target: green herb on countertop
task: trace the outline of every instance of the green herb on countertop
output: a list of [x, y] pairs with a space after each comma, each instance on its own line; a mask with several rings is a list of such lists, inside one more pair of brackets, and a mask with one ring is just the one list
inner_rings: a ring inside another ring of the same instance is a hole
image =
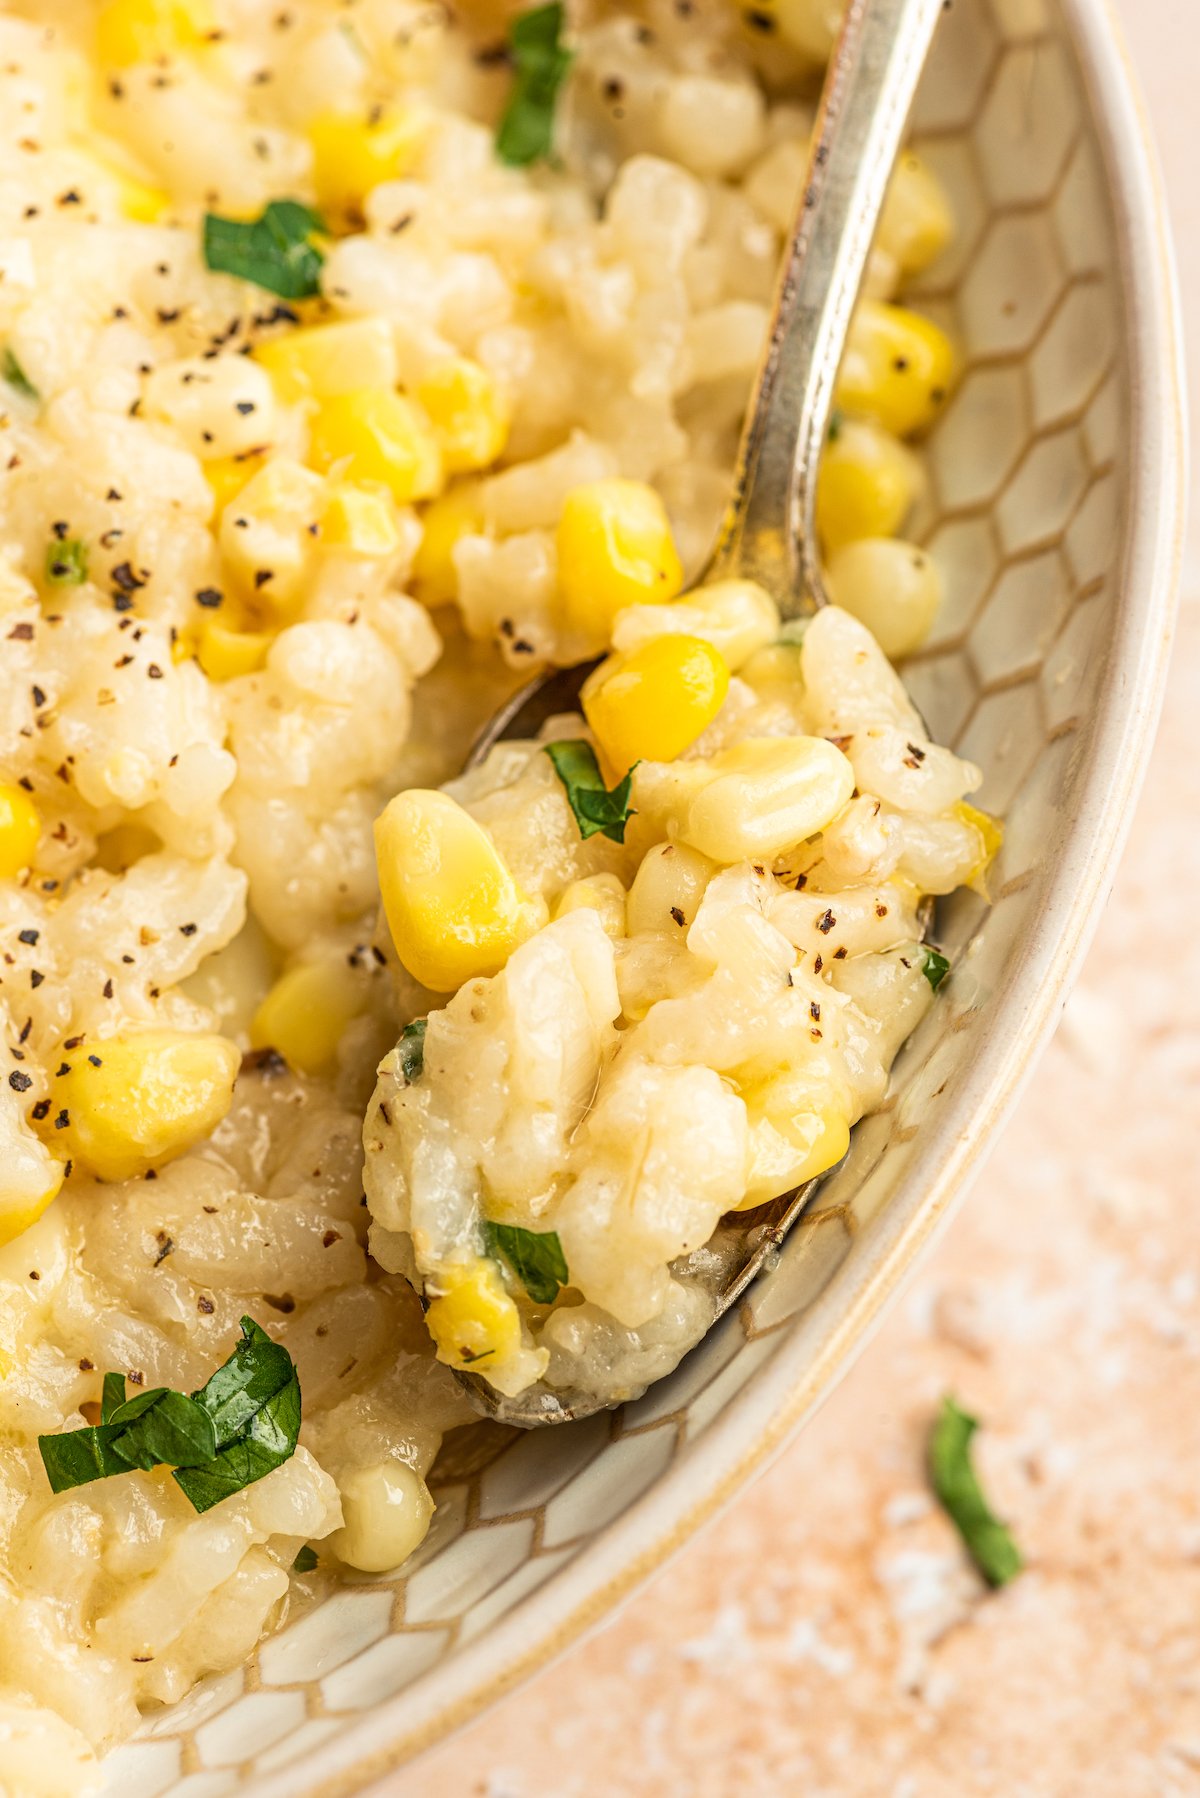
[[1009, 1529], [991, 1512], [971, 1462], [970, 1442], [978, 1426], [977, 1420], [961, 1410], [953, 1397], [946, 1394], [930, 1437], [928, 1455], [931, 1481], [939, 1501], [957, 1529], [972, 1560], [987, 1583], [996, 1588], [1012, 1580], [1022, 1570], [1023, 1558]]

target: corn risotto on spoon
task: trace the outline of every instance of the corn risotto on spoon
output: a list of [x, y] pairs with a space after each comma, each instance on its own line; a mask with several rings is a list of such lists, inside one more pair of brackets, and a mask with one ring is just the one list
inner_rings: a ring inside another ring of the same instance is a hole
[[[950, 0], [852, 0], [828, 72], [814, 136], [805, 191], [785, 254], [769, 336], [740, 445], [733, 490], [713, 552], [694, 585], [735, 578], [754, 580], [769, 591], [786, 621], [827, 604], [814, 524], [817, 469], [828, 429], [839, 363], [906, 122], [939, 16]], [[819, 1183], [814, 1180], [753, 1213], [723, 1220], [709, 1246], [724, 1271], [715, 1301], [717, 1317], [734, 1303], [771, 1257]], [[522, 688], [489, 722], [472, 748], [467, 765], [474, 768], [501, 740], [534, 738], [548, 718], [577, 707], [590, 664], [553, 671]], [[511, 1399], [500, 1396], [480, 1375], [455, 1370], [477, 1409], [502, 1422], [526, 1428], [578, 1419], [604, 1408], [601, 1401], [583, 1392], [557, 1395], [537, 1386]]]

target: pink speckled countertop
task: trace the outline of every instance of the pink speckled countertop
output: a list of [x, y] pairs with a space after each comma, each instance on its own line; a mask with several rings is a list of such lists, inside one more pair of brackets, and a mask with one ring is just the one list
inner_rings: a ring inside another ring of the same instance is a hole
[[[976, 1798], [1169, 1798], [1200, 1793], [1200, 949], [1191, 903], [1200, 889], [1200, 761], [1192, 737], [1200, 710], [1200, 520], [1194, 507], [1180, 631], [1163, 730], [1115, 894], [1058, 1034], [957, 1223], [845, 1383], [783, 1459], [599, 1634], [461, 1734], [376, 1788], [380, 1798], [676, 1798]], [[1188, 318], [1200, 366], [1200, 197], [1194, 184], [1200, 16], [1180, 0], [1122, 0], [1171, 186]], [[921, 1453], [930, 1414], [947, 1387], [984, 1421], [977, 1458], [998, 1509], [1013, 1521], [1029, 1570], [1001, 1594], [986, 1596], [925, 1489]]]

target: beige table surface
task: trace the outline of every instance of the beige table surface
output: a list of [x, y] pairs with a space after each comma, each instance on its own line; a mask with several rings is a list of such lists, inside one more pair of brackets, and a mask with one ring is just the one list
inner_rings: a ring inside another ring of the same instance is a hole
[[[1164, 726], [1116, 891], [1058, 1035], [954, 1227], [843, 1386], [781, 1461], [599, 1634], [461, 1734], [376, 1788], [380, 1798], [871, 1798], [1165, 1798], [1200, 1793], [1200, 927], [1200, 519], [1195, 506], [1179, 634]], [[1122, 0], [1171, 189], [1194, 362], [1200, 370], [1200, 7], [1195, 0]], [[1029, 1570], [1002, 1594], [985, 1597], [924, 1489], [921, 1446], [931, 1409], [947, 1387], [987, 1423], [978, 1458], [998, 1508], [1014, 1521]]]

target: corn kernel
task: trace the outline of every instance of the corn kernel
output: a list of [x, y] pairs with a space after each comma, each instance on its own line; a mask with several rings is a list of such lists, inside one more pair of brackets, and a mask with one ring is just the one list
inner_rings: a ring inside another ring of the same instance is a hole
[[[846, 0], [756, 0], [756, 6], [742, 9], [747, 20], [760, 21], [764, 18], [773, 22], [782, 41], [816, 64], [824, 64], [828, 59], [836, 37]], [[753, 25], [756, 36], [762, 29], [760, 22]]]
[[392, 326], [386, 319], [372, 316], [294, 330], [256, 348], [253, 358], [268, 371], [280, 400], [289, 405], [307, 397], [323, 400], [370, 388], [394, 388], [397, 380], [397, 358]]
[[903, 153], [895, 166], [879, 225], [878, 242], [905, 276], [919, 273], [932, 263], [948, 245], [953, 231], [953, 215], [944, 187], [927, 163], [912, 150]]
[[179, 1155], [210, 1134], [229, 1109], [241, 1057], [234, 1043], [218, 1035], [190, 1035], [172, 1029], [90, 1040], [86, 1048], [70, 1051], [65, 1059], [69, 1070], [55, 1079], [46, 1129], [55, 1128], [54, 1141], [79, 1165], [107, 1182], [129, 1179]]
[[682, 843], [661, 843], [653, 846], [643, 858], [629, 892], [626, 907], [629, 935], [648, 933], [678, 936], [690, 928], [710, 880], [718, 870], [713, 861]]
[[256, 472], [221, 518], [218, 539], [226, 572], [233, 577], [243, 595], [260, 612], [284, 612], [301, 597], [312, 566], [320, 523], [327, 502], [327, 484], [318, 474], [282, 456], [269, 461]]
[[1004, 840], [1004, 828], [1003, 821], [965, 801], [961, 801], [951, 809], [955, 817], [978, 832], [980, 840], [980, 856], [963, 882], [985, 898], [989, 898], [988, 874]]
[[877, 419], [884, 428], [903, 438], [927, 427], [940, 410], [951, 389], [956, 375], [956, 355], [948, 337], [936, 324], [909, 309], [883, 301], [865, 299], [857, 308], [837, 382], [836, 404], [848, 412]]
[[395, 796], [375, 823], [375, 842], [383, 905], [397, 955], [414, 978], [436, 992], [453, 992], [469, 979], [498, 972], [512, 952], [540, 920], [523, 896], [486, 830], [448, 795], [434, 790], [411, 789]]
[[215, 511], [219, 515], [244, 488], [263, 465], [269, 452], [265, 449], [251, 453], [221, 457], [201, 462], [202, 471], [214, 495]]
[[313, 153], [313, 174], [318, 202], [328, 215], [360, 217], [363, 199], [376, 185], [409, 173], [425, 136], [424, 120], [410, 111], [393, 108], [379, 111], [326, 111], [312, 122], [308, 133]]
[[323, 401], [311, 425], [310, 455], [315, 467], [355, 482], [375, 482], [387, 487], [399, 505], [430, 498], [440, 492], [444, 481], [440, 448], [425, 417], [409, 399], [389, 389], [363, 389]]
[[204, 673], [212, 680], [221, 682], [256, 672], [263, 667], [274, 636], [273, 632], [239, 629], [214, 619], [204, 622], [199, 640], [197, 658]]
[[610, 657], [590, 674], [582, 690], [583, 711], [611, 772], [622, 776], [637, 760], [671, 762], [698, 738], [722, 707], [729, 685], [729, 671], [719, 653], [705, 639], [684, 635], [666, 635], [653, 639], [625, 656]]
[[0, 878], [13, 879], [31, 865], [41, 831], [41, 818], [33, 799], [20, 786], [4, 783], [0, 785]]
[[441, 447], [445, 468], [452, 473], [483, 469], [496, 461], [507, 442], [510, 419], [509, 407], [493, 376], [479, 364], [463, 357], [436, 364], [419, 380], [415, 395], [430, 420]]
[[925, 551], [910, 543], [888, 538], [861, 538], [840, 547], [831, 558], [826, 572], [830, 598], [869, 628], [885, 655], [894, 660], [910, 654], [923, 642], [934, 622], [941, 599], [941, 582], [936, 564]]
[[608, 644], [616, 613], [637, 603], [662, 602], [676, 598], [682, 586], [683, 572], [663, 503], [651, 487], [634, 481], [611, 477], [577, 487], [567, 495], [557, 530], [559, 590], [565, 624], [583, 640], [586, 653], [596, 653]]
[[405, 1462], [391, 1459], [353, 1468], [339, 1477], [338, 1483], [344, 1521], [342, 1527], [326, 1539], [329, 1548], [345, 1564], [361, 1571], [377, 1573], [395, 1569], [407, 1560], [427, 1534], [434, 1509], [433, 1498], [420, 1474]]
[[[65, 1170], [63, 1164], [49, 1160], [39, 1142], [36, 1161], [25, 1144], [21, 1144], [21, 1151], [0, 1175], [0, 1248], [14, 1241], [34, 1224], [56, 1197], [62, 1186]], [[8, 1370], [0, 1370], [0, 1378]]]
[[96, 30], [96, 52], [99, 62], [105, 67], [121, 67], [153, 61], [199, 47], [216, 28], [216, 21], [207, 0], [109, 0], [98, 16]]
[[626, 930], [626, 894], [624, 886], [616, 873], [602, 872], [570, 882], [560, 894], [553, 908], [553, 917], [557, 919], [577, 910], [588, 909], [596, 912], [607, 935], [614, 940], [624, 937]]
[[745, 1194], [735, 1210], [750, 1210], [806, 1183], [834, 1166], [846, 1153], [851, 1136], [846, 1114], [832, 1104], [814, 1106], [810, 1081], [793, 1082], [786, 1075], [743, 1093], [750, 1130], [751, 1159]]
[[495, 1262], [481, 1256], [470, 1264], [448, 1264], [427, 1281], [426, 1292], [431, 1298], [424, 1321], [437, 1347], [438, 1360], [458, 1369], [475, 1367], [487, 1376], [493, 1366], [513, 1356], [521, 1347], [520, 1315], [515, 1302], [508, 1293]]
[[431, 503], [421, 515], [423, 535], [413, 563], [413, 587], [415, 595], [426, 606], [435, 606], [451, 602], [457, 595], [458, 581], [453, 549], [464, 536], [483, 533], [485, 521], [477, 489], [471, 485], [458, 485]]
[[320, 540], [325, 546], [344, 550], [354, 555], [370, 558], [382, 558], [392, 555], [400, 545], [401, 539], [393, 503], [386, 492], [349, 483], [338, 483], [331, 488], [322, 519]]
[[781, 622], [778, 608], [765, 589], [749, 579], [728, 579], [694, 589], [667, 606], [654, 605], [636, 606], [620, 613], [614, 622], [612, 637], [614, 648], [620, 652], [632, 651], [650, 639], [673, 631], [703, 638], [717, 650], [731, 672], [735, 672], [749, 657], [778, 637]]
[[669, 834], [721, 864], [768, 861], [824, 829], [849, 801], [854, 788], [854, 773], [848, 758], [827, 739], [809, 737], [745, 738], [707, 760], [696, 759], [664, 765], [645, 765], [636, 778], [635, 797], [641, 810], [665, 824]]
[[297, 965], [278, 978], [257, 1008], [250, 1026], [250, 1042], [255, 1049], [273, 1048], [297, 1071], [316, 1076], [335, 1062], [339, 1044], [348, 1025], [363, 1008], [362, 994], [348, 967], [333, 961]]
[[864, 537], [889, 537], [900, 531], [920, 486], [920, 473], [910, 450], [873, 422], [846, 419], [827, 446], [820, 466], [816, 505], [818, 531], [828, 556], [844, 543]]

